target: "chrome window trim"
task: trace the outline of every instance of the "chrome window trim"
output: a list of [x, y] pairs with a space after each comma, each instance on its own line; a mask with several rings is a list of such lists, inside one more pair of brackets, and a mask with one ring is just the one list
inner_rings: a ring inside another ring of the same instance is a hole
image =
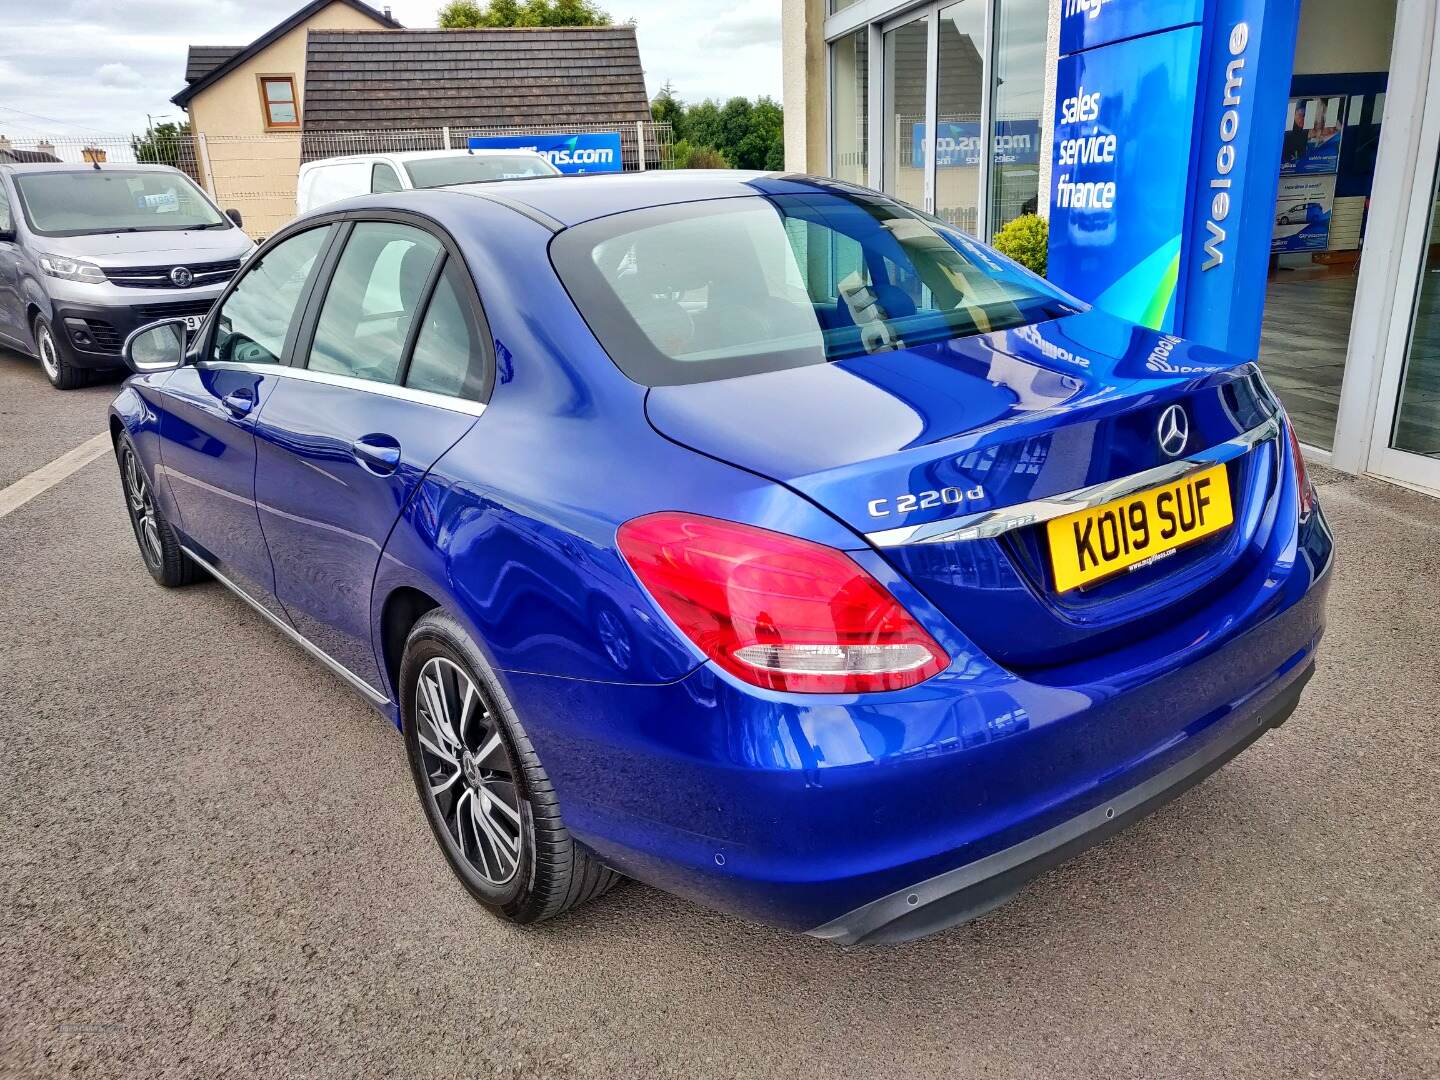
[[191, 548], [182, 545], [182, 551], [238, 597], [248, 604], [276, 628], [377, 706], [384, 707], [391, 704], [390, 699], [321, 649], [291, 626], [281, 620]]
[[333, 373], [293, 367], [278, 363], [260, 364], [233, 361], [203, 360], [194, 365], [201, 370], [232, 370], [253, 372], [341, 387], [436, 407], [459, 413], [479, 417], [485, 410], [485, 403], [439, 393]]
[[867, 534], [866, 539], [875, 547], [883, 548], [907, 545], [957, 542], [999, 537], [1010, 531], [1095, 507], [1149, 488], [1173, 482], [1191, 473], [1236, 459], [1262, 443], [1278, 437], [1282, 431], [1278, 413], [1238, 436], [1193, 455], [1134, 474], [1049, 497], [914, 526], [906, 526]]

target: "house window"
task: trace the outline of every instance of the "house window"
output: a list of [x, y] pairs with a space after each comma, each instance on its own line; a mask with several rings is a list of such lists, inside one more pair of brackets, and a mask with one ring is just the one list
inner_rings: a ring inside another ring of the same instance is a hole
[[298, 110], [298, 100], [293, 76], [260, 76], [260, 85], [262, 104], [267, 128], [296, 128], [300, 126]]

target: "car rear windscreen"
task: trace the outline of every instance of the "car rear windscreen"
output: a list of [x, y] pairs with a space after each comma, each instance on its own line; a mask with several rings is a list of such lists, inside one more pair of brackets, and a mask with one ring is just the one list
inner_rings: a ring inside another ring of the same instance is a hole
[[409, 161], [403, 164], [415, 188], [431, 188], [458, 184], [559, 175], [558, 171], [543, 158], [534, 154], [512, 155], [481, 155], [477, 154], [424, 158]]
[[651, 386], [693, 383], [844, 359], [1004, 329], [1075, 312], [1074, 303], [1040, 279], [938, 221], [888, 199], [856, 193], [741, 197], [662, 206], [601, 218], [561, 232], [551, 244], [552, 261], [584, 317], [614, 362], [632, 379]]

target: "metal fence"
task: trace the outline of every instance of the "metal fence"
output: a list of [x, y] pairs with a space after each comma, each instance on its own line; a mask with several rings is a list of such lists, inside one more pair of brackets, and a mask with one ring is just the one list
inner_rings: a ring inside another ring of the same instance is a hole
[[134, 136], [126, 138], [0, 140], [0, 160], [93, 161], [112, 164], [159, 163], [178, 167], [200, 183], [223, 208], [240, 210], [248, 233], [257, 239], [267, 236], [294, 217], [298, 169], [302, 162], [360, 153], [465, 148], [470, 137], [510, 135], [619, 132], [624, 171], [673, 168], [673, 135], [669, 123], [641, 122], [614, 124], [521, 125], [311, 133], [274, 133], [258, 135]]

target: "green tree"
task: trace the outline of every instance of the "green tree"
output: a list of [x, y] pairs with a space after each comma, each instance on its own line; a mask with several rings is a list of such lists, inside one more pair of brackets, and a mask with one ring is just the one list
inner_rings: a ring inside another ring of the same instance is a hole
[[450, 0], [437, 13], [438, 26], [448, 29], [527, 27], [603, 26], [611, 24], [611, 17], [592, 0], [489, 0], [483, 4], [477, 0]]
[[155, 125], [143, 135], [132, 135], [131, 146], [137, 162], [169, 165], [185, 172], [194, 178], [199, 177], [195, 148], [190, 126], [188, 121], [182, 123], [164, 122]]
[[[676, 142], [674, 154], [675, 167], [730, 167], [771, 171], [784, 168], [783, 108], [767, 96], [751, 101], [737, 96], [722, 104], [710, 100], [687, 106], [676, 97], [668, 82], [652, 103], [651, 112], [654, 119], [669, 118]], [[694, 164], [694, 155], [703, 150], [715, 154], [702, 166]]]
[[686, 106], [682, 125], [683, 137], [698, 146], [707, 146], [719, 149], [722, 143], [720, 119], [720, 107], [713, 101], [708, 100], [697, 104]]
[[682, 128], [686, 106], [675, 96], [672, 85], [668, 80], [650, 104], [651, 117], [656, 123], [671, 123], [673, 137], [677, 142], [684, 137]]

